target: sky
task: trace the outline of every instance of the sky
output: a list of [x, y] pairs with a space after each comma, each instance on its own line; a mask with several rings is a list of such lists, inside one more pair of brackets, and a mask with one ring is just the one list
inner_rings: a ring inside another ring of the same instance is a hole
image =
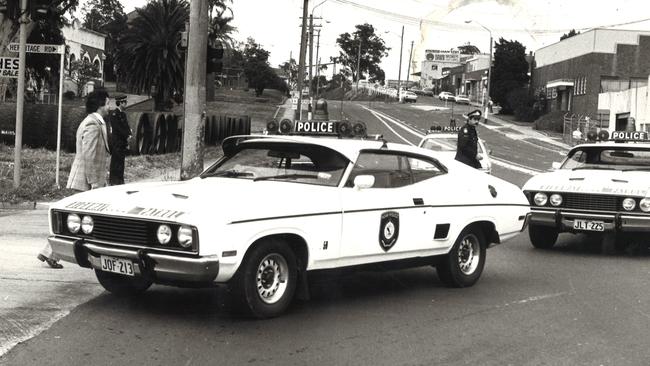
[[[353, 33], [356, 24], [371, 23], [377, 33], [391, 49], [380, 65], [384, 69], [387, 79], [397, 79], [400, 72], [400, 50], [402, 26], [404, 26], [401, 78], [406, 79], [411, 45], [413, 41], [412, 64], [411, 73], [418, 71], [426, 49], [446, 50], [468, 43], [476, 46], [484, 53], [489, 52], [490, 33], [495, 42], [502, 37], [508, 40], [516, 40], [523, 44], [528, 52], [558, 42], [561, 35], [574, 28], [583, 32], [592, 28], [616, 25], [618, 29], [631, 29], [650, 30], [650, 1], [644, 0], [405, 0], [309, 0], [308, 12], [319, 18], [313, 22], [321, 25], [319, 55], [323, 63], [339, 53], [335, 38], [346, 32]], [[251, 37], [270, 53], [270, 64], [275, 67], [292, 57], [297, 60], [299, 55], [300, 33], [303, 0], [232, 0], [231, 5], [234, 16], [233, 24], [237, 29], [234, 38], [241, 42]], [[126, 12], [146, 4], [147, 0], [121, 0]], [[324, 72], [329, 79], [332, 69]]]

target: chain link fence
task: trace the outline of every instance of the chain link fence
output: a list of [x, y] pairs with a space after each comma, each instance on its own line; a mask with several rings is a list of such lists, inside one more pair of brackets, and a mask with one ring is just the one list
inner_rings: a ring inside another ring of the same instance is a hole
[[609, 125], [609, 116], [606, 114], [598, 114], [598, 118], [593, 118], [587, 115], [569, 113], [564, 114], [563, 139], [564, 142], [572, 146], [582, 143], [587, 142], [587, 134], [591, 131], [597, 133], [602, 129], [608, 129]]

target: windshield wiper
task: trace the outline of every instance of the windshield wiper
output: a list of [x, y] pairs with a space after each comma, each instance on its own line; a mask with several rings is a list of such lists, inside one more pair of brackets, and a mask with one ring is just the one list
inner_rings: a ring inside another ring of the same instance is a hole
[[267, 180], [274, 179], [285, 179], [283, 178], [292, 179], [298, 179], [303, 178], [318, 179], [318, 175], [306, 174], [282, 174], [284, 175], [263, 176], [254, 178], [253, 181]]
[[242, 171], [230, 170], [226, 170], [224, 171], [220, 171], [204, 176], [207, 177], [226, 177], [230, 178], [246, 176], [254, 176], [254, 174], [250, 172]]
[[582, 166], [580, 167], [576, 167], [572, 169], [573, 171], [578, 170], [588, 169], [599, 170], [617, 170], [617, 169], [610, 167], [592, 166]]

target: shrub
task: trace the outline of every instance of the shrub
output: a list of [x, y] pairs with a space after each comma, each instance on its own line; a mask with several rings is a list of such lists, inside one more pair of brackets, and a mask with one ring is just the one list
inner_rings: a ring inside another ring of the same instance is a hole
[[67, 100], [72, 100], [74, 99], [76, 95], [75, 95], [74, 91], [73, 91], [70, 90], [63, 93], [63, 97]]
[[534, 124], [534, 128], [538, 130], [544, 130], [557, 132], [562, 133], [564, 128], [564, 116], [566, 112], [560, 111], [555, 111], [546, 114], [542, 116], [535, 120]]

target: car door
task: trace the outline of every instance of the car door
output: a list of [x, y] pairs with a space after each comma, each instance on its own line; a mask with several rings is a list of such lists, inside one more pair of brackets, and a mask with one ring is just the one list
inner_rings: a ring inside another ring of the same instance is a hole
[[[348, 264], [357, 264], [383, 260], [382, 256], [399, 257], [422, 246], [424, 238], [418, 228], [424, 220], [423, 216], [426, 211], [422, 188], [414, 186], [414, 178], [410, 168], [408, 156], [398, 152], [372, 150], [361, 152], [342, 190], [341, 198], [343, 210], [343, 218], [340, 257]], [[361, 175], [374, 176], [374, 185], [369, 188], [359, 188], [354, 186], [355, 178]]]

